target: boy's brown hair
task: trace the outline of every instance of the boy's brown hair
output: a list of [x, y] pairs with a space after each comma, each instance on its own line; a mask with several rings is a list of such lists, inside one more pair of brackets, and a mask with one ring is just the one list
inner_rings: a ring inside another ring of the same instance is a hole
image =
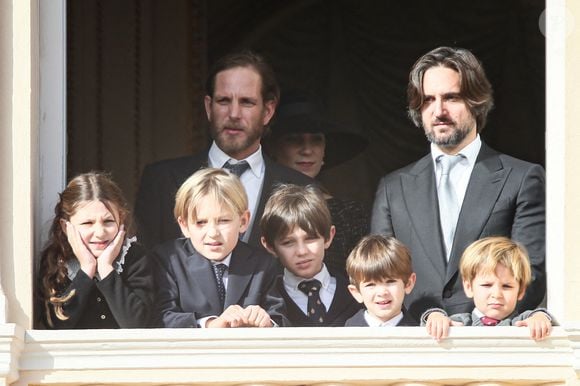
[[359, 288], [359, 284], [364, 281], [380, 281], [387, 278], [400, 279], [406, 284], [413, 273], [411, 256], [407, 247], [395, 238], [378, 235], [369, 235], [360, 240], [348, 257], [346, 263], [346, 270], [350, 280], [350, 283]]
[[219, 204], [237, 214], [242, 215], [248, 208], [248, 201], [246, 192], [238, 177], [222, 169], [212, 168], [205, 168], [196, 172], [183, 183], [176, 194], [174, 210], [174, 216], [177, 221], [179, 217], [186, 221], [195, 221], [196, 209], [201, 199], [207, 196], [214, 198]]
[[518, 243], [508, 238], [496, 236], [484, 238], [474, 242], [464, 251], [459, 264], [460, 273], [464, 281], [472, 282], [478, 273], [494, 273], [498, 264], [501, 264], [510, 270], [516, 280], [520, 285], [520, 291], [525, 290], [531, 281], [531, 268], [529, 258], [526, 249]]
[[320, 189], [313, 185], [301, 186], [290, 184], [283, 184], [277, 187], [267, 202], [260, 223], [263, 238], [268, 245], [274, 246], [275, 241], [288, 235], [295, 227], [299, 227], [311, 237], [323, 237], [325, 241], [329, 241], [332, 225], [331, 216], [324, 197]]

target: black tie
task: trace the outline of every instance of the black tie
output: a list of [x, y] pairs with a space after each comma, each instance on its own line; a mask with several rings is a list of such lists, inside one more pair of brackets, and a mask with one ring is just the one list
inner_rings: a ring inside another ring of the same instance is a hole
[[315, 279], [310, 280], [301, 282], [298, 287], [300, 291], [304, 292], [308, 296], [307, 311], [308, 320], [314, 324], [320, 325], [323, 324], [326, 316], [326, 310], [324, 305], [321, 301], [320, 297], [319, 292], [321, 288], [321, 282]]
[[234, 174], [239, 177], [249, 168], [249, 165], [247, 161], [243, 160], [243, 161], [234, 164], [229, 161], [226, 162], [223, 167], [224, 168], [228, 170], [233, 174]]
[[226, 291], [223, 279], [224, 272], [229, 268], [226, 264], [214, 264], [213, 267], [216, 280], [217, 287], [218, 293], [222, 306], [223, 307], [225, 301], [225, 297]]

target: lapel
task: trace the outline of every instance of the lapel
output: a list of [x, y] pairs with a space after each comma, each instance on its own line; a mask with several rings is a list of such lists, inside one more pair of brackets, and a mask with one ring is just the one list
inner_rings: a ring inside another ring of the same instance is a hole
[[479, 239], [505, 184], [510, 171], [503, 166], [498, 153], [483, 143], [473, 169], [459, 216], [453, 245], [447, 270], [446, 282], [452, 279], [458, 269], [458, 264], [464, 250], [474, 241]]
[[215, 277], [210, 261], [198, 253], [193, 247], [190, 240], [187, 240], [185, 246], [188, 253], [186, 263], [188, 275], [191, 276], [191, 282], [195, 284], [197, 287], [195, 295], [204, 297], [212, 310], [221, 307], [215, 307], [215, 305], [219, 305], [220, 303]]
[[255, 265], [256, 267], [257, 260], [252, 251], [247, 245], [242, 242], [238, 242], [232, 253], [230, 264], [228, 271], [228, 283], [226, 291], [225, 303], [224, 308], [230, 305], [237, 304], [243, 304], [240, 300], [246, 292], [246, 288], [252, 278], [253, 274], [256, 270]]
[[441, 278], [445, 278], [446, 264], [446, 258], [443, 244], [442, 242], [443, 238], [440, 225], [435, 175], [432, 159], [430, 153], [414, 164], [409, 172], [401, 175], [401, 186], [404, 200], [411, 224], [417, 235], [427, 259]]

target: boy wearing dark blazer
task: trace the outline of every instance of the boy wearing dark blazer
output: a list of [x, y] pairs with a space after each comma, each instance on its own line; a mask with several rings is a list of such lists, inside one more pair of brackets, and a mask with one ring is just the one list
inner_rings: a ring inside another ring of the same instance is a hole
[[240, 234], [246, 231], [249, 220], [246, 193], [237, 176], [222, 169], [201, 169], [186, 180], [177, 192], [174, 214], [185, 237], [162, 244], [154, 249], [153, 256], [158, 268], [156, 272], [157, 286], [157, 305], [158, 325], [165, 327], [269, 327], [285, 324], [283, 299], [270, 294], [277, 267], [274, 258], [263, 252], [258, 251], [239, 240]]
[[331, 244], [335, 231], [325, 199], [319, 189], [311, 185], [306, 187], [291, 185], [282, 185], [273, 194], [267, 202], [260, 224], [262, 232], [262, 243], [267, 250], [278, 258], [284, 268], [282, 274], [276, 279], [276, 288], [285, 302], [287, 316], [292, 326], [308, 326], [312, 327], [331, 326], [344, 326], [345, 321], [361, 308], [348, 293], [346, 278], [336, 271], [328, 269], [323, 262], [325, 251]]
[[365, 309], [361, 310], [346, 322], [345, 327], [369, 327], [418, 326], [418, 322], [405, 310], [403, 303], [405, 296], [411, 292], [416, 280], [416, 276], [412, 269], [412, 263], [409, 251], [403, 244], [394, 238], [377, 235], [371, 235], [362, 239], [353, 250], [347, 259], [346, 268], [351, 283], [348, 288], [353, 297], [360, 303], [364, 303]]

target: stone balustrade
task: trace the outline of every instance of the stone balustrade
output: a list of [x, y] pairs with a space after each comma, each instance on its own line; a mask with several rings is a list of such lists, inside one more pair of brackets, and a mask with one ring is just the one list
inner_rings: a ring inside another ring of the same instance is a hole
[[0, 384], [30, 385], [46, 384], [87, 385], [104, 384], [127, 385], [406, 385], [580, 385], [580, 324], [574, 323], [555, 328], [549, 340], [538, 342], [529, 339], [527, 328], [507, 327], [465, 327], [453, 328], [449, 338], [439, 343], [428, 337], [423, 328], [401, 327], [392, 329], [356, 328], [223, 329], [219, 330], [180, 329], [104, 330], [55, 331], [25, 330], [13, 324], [0, 324]]

